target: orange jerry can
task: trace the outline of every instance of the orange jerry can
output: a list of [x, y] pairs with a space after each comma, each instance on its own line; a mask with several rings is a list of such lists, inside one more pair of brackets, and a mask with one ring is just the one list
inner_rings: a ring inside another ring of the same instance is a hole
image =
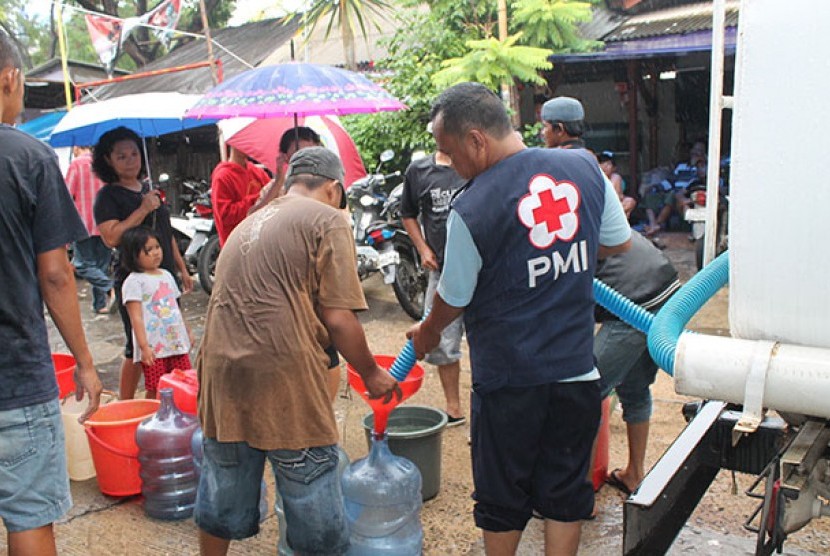
[[176, 369], [169, 373], [164, 375], [160, 378], [157, 391], [157, 398], [160, 398], [160, 393], [163, 388], [172, 388], [174, 401], [175, 405], [183, 412], [196, 415], [197, 411], [197, 397], [199, 385], [197, 375], [197, 371], [194, 369], [184, 370]]

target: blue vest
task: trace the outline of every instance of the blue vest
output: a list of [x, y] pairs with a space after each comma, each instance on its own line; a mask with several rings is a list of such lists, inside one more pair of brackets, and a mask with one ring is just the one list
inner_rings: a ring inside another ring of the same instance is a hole
[[592, 283], [597, 258], [599, 230], [605, 200], [605, 184], [596, 161], [586, 150], [526, 149], [496, 164], [475, 178], [453, 203], [453, 207], [468, 228], [483, 261], [473, 298], [464, 313], [471, 358], [474, 388], [482, 394], [506, 386], [525, 387], [556, 382], [590, 372], [594, 365], [593, 355], [594, 303]]

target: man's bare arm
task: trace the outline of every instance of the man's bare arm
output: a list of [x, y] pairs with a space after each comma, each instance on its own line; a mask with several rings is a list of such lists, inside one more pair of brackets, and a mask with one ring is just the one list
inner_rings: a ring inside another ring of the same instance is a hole
[[64, 246], [37, 255], [37, 273], [39, 286], [45, 303], [57, 328], [75, 359], [77, 365], [75, 374], [76, 398], [81, 401], [85, 391], [89, 398], [89, 402], [79, 421], [84, 420], [98, 409], [102, 386], [88, 347], [81, 320], [74, 274]]

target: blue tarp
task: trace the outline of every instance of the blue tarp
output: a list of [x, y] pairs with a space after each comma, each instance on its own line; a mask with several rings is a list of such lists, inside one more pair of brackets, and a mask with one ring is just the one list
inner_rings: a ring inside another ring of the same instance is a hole
[[59, 111], [51, 112], [24, 123], [17, 126], [18, 129], [27, 133], [42, 141], [48, 141], [51, 136], [53, 130], [59, 121], [66, 115], [66, 111], [61, 110]]

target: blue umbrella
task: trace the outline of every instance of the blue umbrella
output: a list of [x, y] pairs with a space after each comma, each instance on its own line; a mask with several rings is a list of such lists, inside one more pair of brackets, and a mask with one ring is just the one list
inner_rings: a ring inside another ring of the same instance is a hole
[[198, 101], [201, 95], [187, 95], [179, 93], [143, 93], [124, 96], [76, 106], [56, 125], [49, 142], [54, 147], [95, 145], [104, 133], [117, 127], [123, 126], [133, 130], [141, 137], [154, 137], [215, 123], [215, 120], [194, 120], [184, 119], [184, 113]]

